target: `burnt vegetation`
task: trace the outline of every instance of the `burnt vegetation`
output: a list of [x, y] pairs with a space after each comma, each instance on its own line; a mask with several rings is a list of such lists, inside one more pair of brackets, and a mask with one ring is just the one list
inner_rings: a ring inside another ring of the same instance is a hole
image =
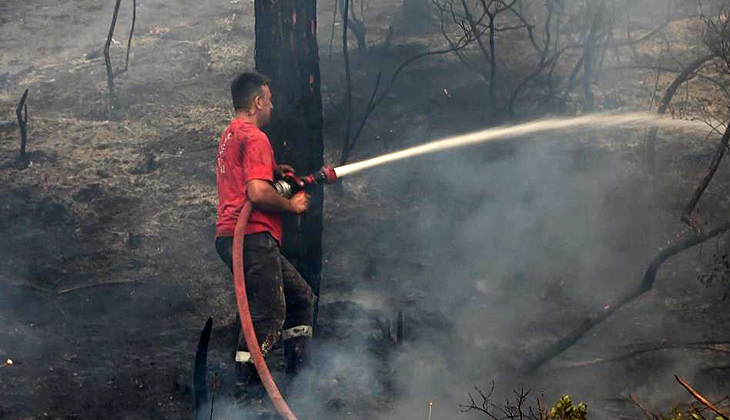
[[[412, 0], [242, 1], [33, 1], [0, 3], [0, 107], [0, 253], [0, 360], [14, 359], [0, 367], [0, 418], [183, 417], [222, 418], [230, 413], [231, 357], [236, 321], [231, 280], [211, 244], [217, 202], [212, 162], [220, 132], [231, 116], [227, 87], [236, 72], [255, 66], [274, 78], [275, 123], [269, 130], [279, 161], [293, 164], [300, 174], [317, 171], [323, 163], [344, 164], [469, 130], [539, 118], [603, 112], [644, 111], [695, 122], [691, 131], [648, 127], [570, 133], [491, 144], [353, 177], [326, 192], [317, 189], [309, 216], [287, 220], [287, 251], [320, 297], [312, 371], [293, 387], [293, 409], [304, 418], [386, 417], [443, 419], [461, 414], [491, 420], [583, 420], [587, 417], [698, 420], [727, 418], [730, 269], [730, 174], [726, 160], [730, 129], [730, 0]], [[469, 391], [495, 376], [503, 389]], [[126, 44], [114, 38], [119, 26], [130, 27]], [[525, 389], [503, 392], [521, 382], [541, 392]]]

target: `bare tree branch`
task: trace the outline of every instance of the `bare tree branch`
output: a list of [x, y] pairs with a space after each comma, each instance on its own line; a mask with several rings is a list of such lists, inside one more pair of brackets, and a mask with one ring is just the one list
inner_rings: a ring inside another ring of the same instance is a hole
[[[378, 93], [382, 77], [382, 68], [378, 73], [374, 87], [363, 117], [354, 134], [349, 141], [344, 144], [340, 159], [340, 166], [345, 164], [349, 158], [350, 154], [354, 148], [369, 117], [378, 105], [383, 101], [394, 86], [397, 78], [405, 68], [422, 58], [434, 55], [441, 55], [456, 52], [468, 45], [460, 40], [460, 44], [444, 49], [429, 51], [417, 54], [409, 58], [399, 65], [391, 77], [388, 85]], [[386, 49], [389, 44], [392, 32], [392, 27], [386, 39]]]
[[133, 0], [133, 9], [132, 20], [129, 38], [128, 39], [127, 49], [125, 63], [124, 71], [126, 72], [128, 69], [130, 49], [135, 27], [136, 19], [136, 12], [137, 0]]

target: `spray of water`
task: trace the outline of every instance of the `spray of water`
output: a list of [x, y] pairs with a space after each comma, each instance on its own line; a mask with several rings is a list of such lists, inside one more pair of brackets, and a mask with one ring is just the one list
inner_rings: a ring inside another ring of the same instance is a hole
[[647, 113], [623, 113], [619, 114], [593, 114], [571, 118], [561, 118], [543, 119], [516, 125], [496, 127], [472, 133], [446, 138], [363, 161], [334, 168], [338, 178], [387, 163], [435, 152], [502, 139], [509, 139], [529, 135], [580, 127], [601, 128], [624, 125], [642, 125], [649, 124], [657, 126], [668, 127], [698, 129], [707, 129], [707, 124], [696, 121], [678, 120]]

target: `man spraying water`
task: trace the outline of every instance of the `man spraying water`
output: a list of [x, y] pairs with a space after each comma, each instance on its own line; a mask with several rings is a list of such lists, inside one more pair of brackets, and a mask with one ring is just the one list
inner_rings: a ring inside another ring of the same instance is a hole
[[[686, 121], [675, 121], [644, 113], [596, 114], [570, 118], [545, 119], [511, 126], [498, 127], [459, 136], [451, 137], [337, 168], [325, 167], [317, 173], [298, 178], [290, 166], [276, 164], [271, 146], [266, 135], [260, 130], [269, 120], [273, 107], [267, 78], [254, 73], [245, 73], [236, 78], [231, 87], [236, 116], [221, 137], [216, 168], [219, 198], [216, 247], [221, 257], [233, 272], [240, 318], [245, 341], [240, 339], [236, 356], [236, 396], [243, 397], [245, 388], [258, 377], [251, 365], [251, 360], [276, 409], [286, 420], [297, 420], [282, 397], [266, 365], [271, 365], [275, 373], [293, 372], [304, 359], [312, 331], [312, 291], [296, 270], [279, 252], [281, 240], [281, 212], [300, 214], [308, 210], [309, 198], [302, 190], [308, 185], [332, 183], [339, 178], [381, 165], [425, 154], [502, 139], [507, 139], [583, 127], [591, 128], [645, 124], [680, 127], [697, 125]], [[282, 340], [285, 358], [273, 357], [277, 349], [282, 350]]]
[[[260, 349], [274, 375], [282, 378], [285, 372], [293, 373], [305, 359], [312, 333], [313, 295], [309, 286], [293, 266], [280, 252], [282, 233], [281, 213], [303, 214], [309, 208], [309, 196], [302, 191], [289, 198], [282, 197], [273, 186], [276, 177], [293, 176], [294, 169], [287, 165], [277, 165], [268, 137], [261, 129], [269, 122], [273, 108], [268, 78], [256, 73], [244, 73], [235, 78], [230, 87], [236, 115], [221, 136], [217, 154], [216, 175], [219, 202], [216, 227], [216, 249], [221, 258], [233, 272], [233, 239], [236, 222], [245, 202], [250, 202], [253, 209], [244, 231], [245, 237], [243, 256], [245, 271], [245, 286], [251, 317]], [[250, 353], [243, 336], [239, 335], [235, 361], [235, 393], [237, 405], [245, 404], [260, 386]]]

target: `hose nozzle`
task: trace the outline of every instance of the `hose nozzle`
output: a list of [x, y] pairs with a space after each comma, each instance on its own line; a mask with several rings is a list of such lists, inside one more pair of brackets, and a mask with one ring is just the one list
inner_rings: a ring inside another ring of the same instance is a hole
[[324, 166], [320, 171], [315, 174], [305, 176], [303, 180], [306, 184], [331, 184], [337, 181], [337, 177], [336, 173], [333, 167], [329, 166]]
[[337, 176], [333, 167], [328, 166], [324, 166], [321, 170], [316, 173], [307, 175], [300, 178], [293, 173], [286, 173], [283, 178], [275, 182], [273, 185], [277, 192], [282, 196], [286, 198], [290, 198], [299, 191], [310, 185], [331, 184], [337, 180]]

